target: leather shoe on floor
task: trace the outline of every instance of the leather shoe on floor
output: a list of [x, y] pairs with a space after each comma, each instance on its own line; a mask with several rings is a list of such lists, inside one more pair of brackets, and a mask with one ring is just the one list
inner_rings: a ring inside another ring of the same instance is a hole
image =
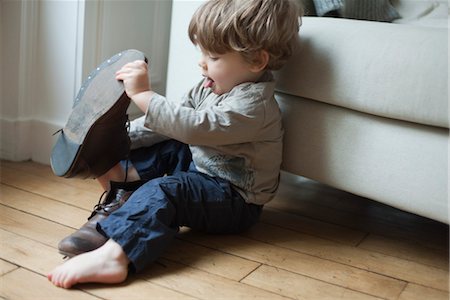
[[51, 165], [54, 173], [58, 176], [67, 177], [98, 178], [120, 161], [126, 158], [129, 152], [130, 144], [126, 124], [128, 120], [127, 111], [130, 101], [124, 90], [123, 83], [115, 79], [115, 74], [124, 64], [137, 60], [147, 60], [142, 52], [135, 50], [126, 50], [110, 58], [97, 67], [88, 77], [81, 87], [74, 101], [73, 110], [64, 128], [60, 132], [51, 154]]
[[71, 257], [90, 251], [94, 250], [102, 246], [109, 239], [97, 231], [97, 223], [105, 219], [113, 212], [122, 206], [128, 199], [132, 193], [144, 183], [143, 181], [136, 181], [134, 182], [121, 183], [117, 182], [111, 182], [111, 188], [102, 202], [96, 205], [91, 215], [86, 223], [78, 230], [61, 241], [58, 246], [59, 253], [63, 254], [64, 256]]

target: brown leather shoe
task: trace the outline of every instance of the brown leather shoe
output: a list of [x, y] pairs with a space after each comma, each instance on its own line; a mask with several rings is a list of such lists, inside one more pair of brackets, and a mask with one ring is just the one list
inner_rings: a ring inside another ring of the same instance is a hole
[[126, 125], [128, 120], [127, 111], [130, 101], [124, 90], [123, 83], [115, 79], [115, 74], [124, 64], [137, 60], [147, 60], [142, 52], [131, 49], [115, 55], [98, 66], [83, 83], [75, 99], [72, 111], [64, 128], [60, 132], [51, 154], [51, 165], [54, 173], [58, 176], [67, 177], [96, 178], [102, 175], [120, 161], [126, 158], [129, 152], [130, 144]]
[[97, 223], [105, 219], [113, 212], [122, 206], [128, 199], [132, 193], [144, 183], [143, 181], [137, 181], [133, 182], [122, 183], [116, 182], [111, 182], [111, 189], [106, 194], [103, 201], [98, 203], [94, 208], [94, 210], [86, 223], [78, 230], [61, 241], [58, 246], [59, 252], [65, 256], [72, 257], [82, 253], [94, 250], [102, 246], [108, 239], [97, 230]]

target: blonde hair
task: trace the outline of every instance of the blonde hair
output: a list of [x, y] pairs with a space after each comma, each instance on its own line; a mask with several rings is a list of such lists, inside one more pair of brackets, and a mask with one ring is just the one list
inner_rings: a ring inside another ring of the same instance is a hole
[[222, 54], [231, 51], [239, 51], [250, 64], [256, 61], [258, 51], [263, 50], [268, 51], [269, 59], [267, 69], [275, 70], [281, 68], [292, 53], [293, 43], [297, 37], [303, 11], [293, 0], [209, 0], [198, 9], [193, 16], [189, 25], [189, 36], [194, 45], [200, 46], [203, 50], [211, 53]]

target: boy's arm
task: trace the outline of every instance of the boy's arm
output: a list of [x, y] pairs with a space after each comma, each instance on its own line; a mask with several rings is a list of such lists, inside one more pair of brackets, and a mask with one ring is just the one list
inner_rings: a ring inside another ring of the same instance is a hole
[[[279, 115], [274, 112], [267, 117], [266, 110], [271, 110], [279, 108], [274, 106], [267, 108], [264, 100], [260, 99], [253, 103], [243, 104], [243, 99], [236, 99], [225, 104], [219, 105], [215, 105], [202, 109], [196, 109], [184, 107], [157, 94], [155, 94], [148, 109], [145, 126], [159, 133], [181, 141], [187, 144], [213, 146], [235, 144], [259, 141], [261, 134], [272, 136], [276, 136], [282, 128], [275, 128], [278, 121], [274, 118]], [[269, 102], [276, 103], [275, 100]]]
[[[137, 61], [127, 64], [116, 73], [116, 79], [123, 81], [127, 94], [146, 115], [145, 126], [160, 134], [173, 138], [188, 144], [215, 145], [222, 145], [249, 142], [255, 139], [262, 128], [266, 117], [266, 105], [258, 100], [252, 104], [242, 99], [252, 99], [253, 92], [249, 91], [248, 95], [240, 95], [227, 101], [227, 105], [216, 105], [202, 110], [196, 109], [195, 104], [185, 99], [182, 106], [179, 102], [170, 101], [151, 90], [151, 85], [148, 75], [148, 65], [143, 61]], [[195, 94], [204, 92], [201, 88], [195, 89], [190, 92]], [[187, 98], [191, 98], [188, 93]]]
[[151, 99], [155, 94], [155, 92], [149, 90], [149, 91], [142, 92], [138, 94], [134, 95], [130, 97], [133, 102], [139, 107], [142, 112], [146, 112], [148, 109], [149, 104]]

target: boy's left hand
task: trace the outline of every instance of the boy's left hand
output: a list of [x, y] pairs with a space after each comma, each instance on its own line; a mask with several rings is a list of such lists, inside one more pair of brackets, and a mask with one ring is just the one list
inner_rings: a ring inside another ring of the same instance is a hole
[[127, 94], [130, 98], [143, 92], [151, 91], [151, 85], [149, 80], [148, 71], [148, 64], [141, 60], [137, 60], [123, 66], [120, 70], [116, 72], [116, 80], [122, 80], [124, 84], [125, 90]]

